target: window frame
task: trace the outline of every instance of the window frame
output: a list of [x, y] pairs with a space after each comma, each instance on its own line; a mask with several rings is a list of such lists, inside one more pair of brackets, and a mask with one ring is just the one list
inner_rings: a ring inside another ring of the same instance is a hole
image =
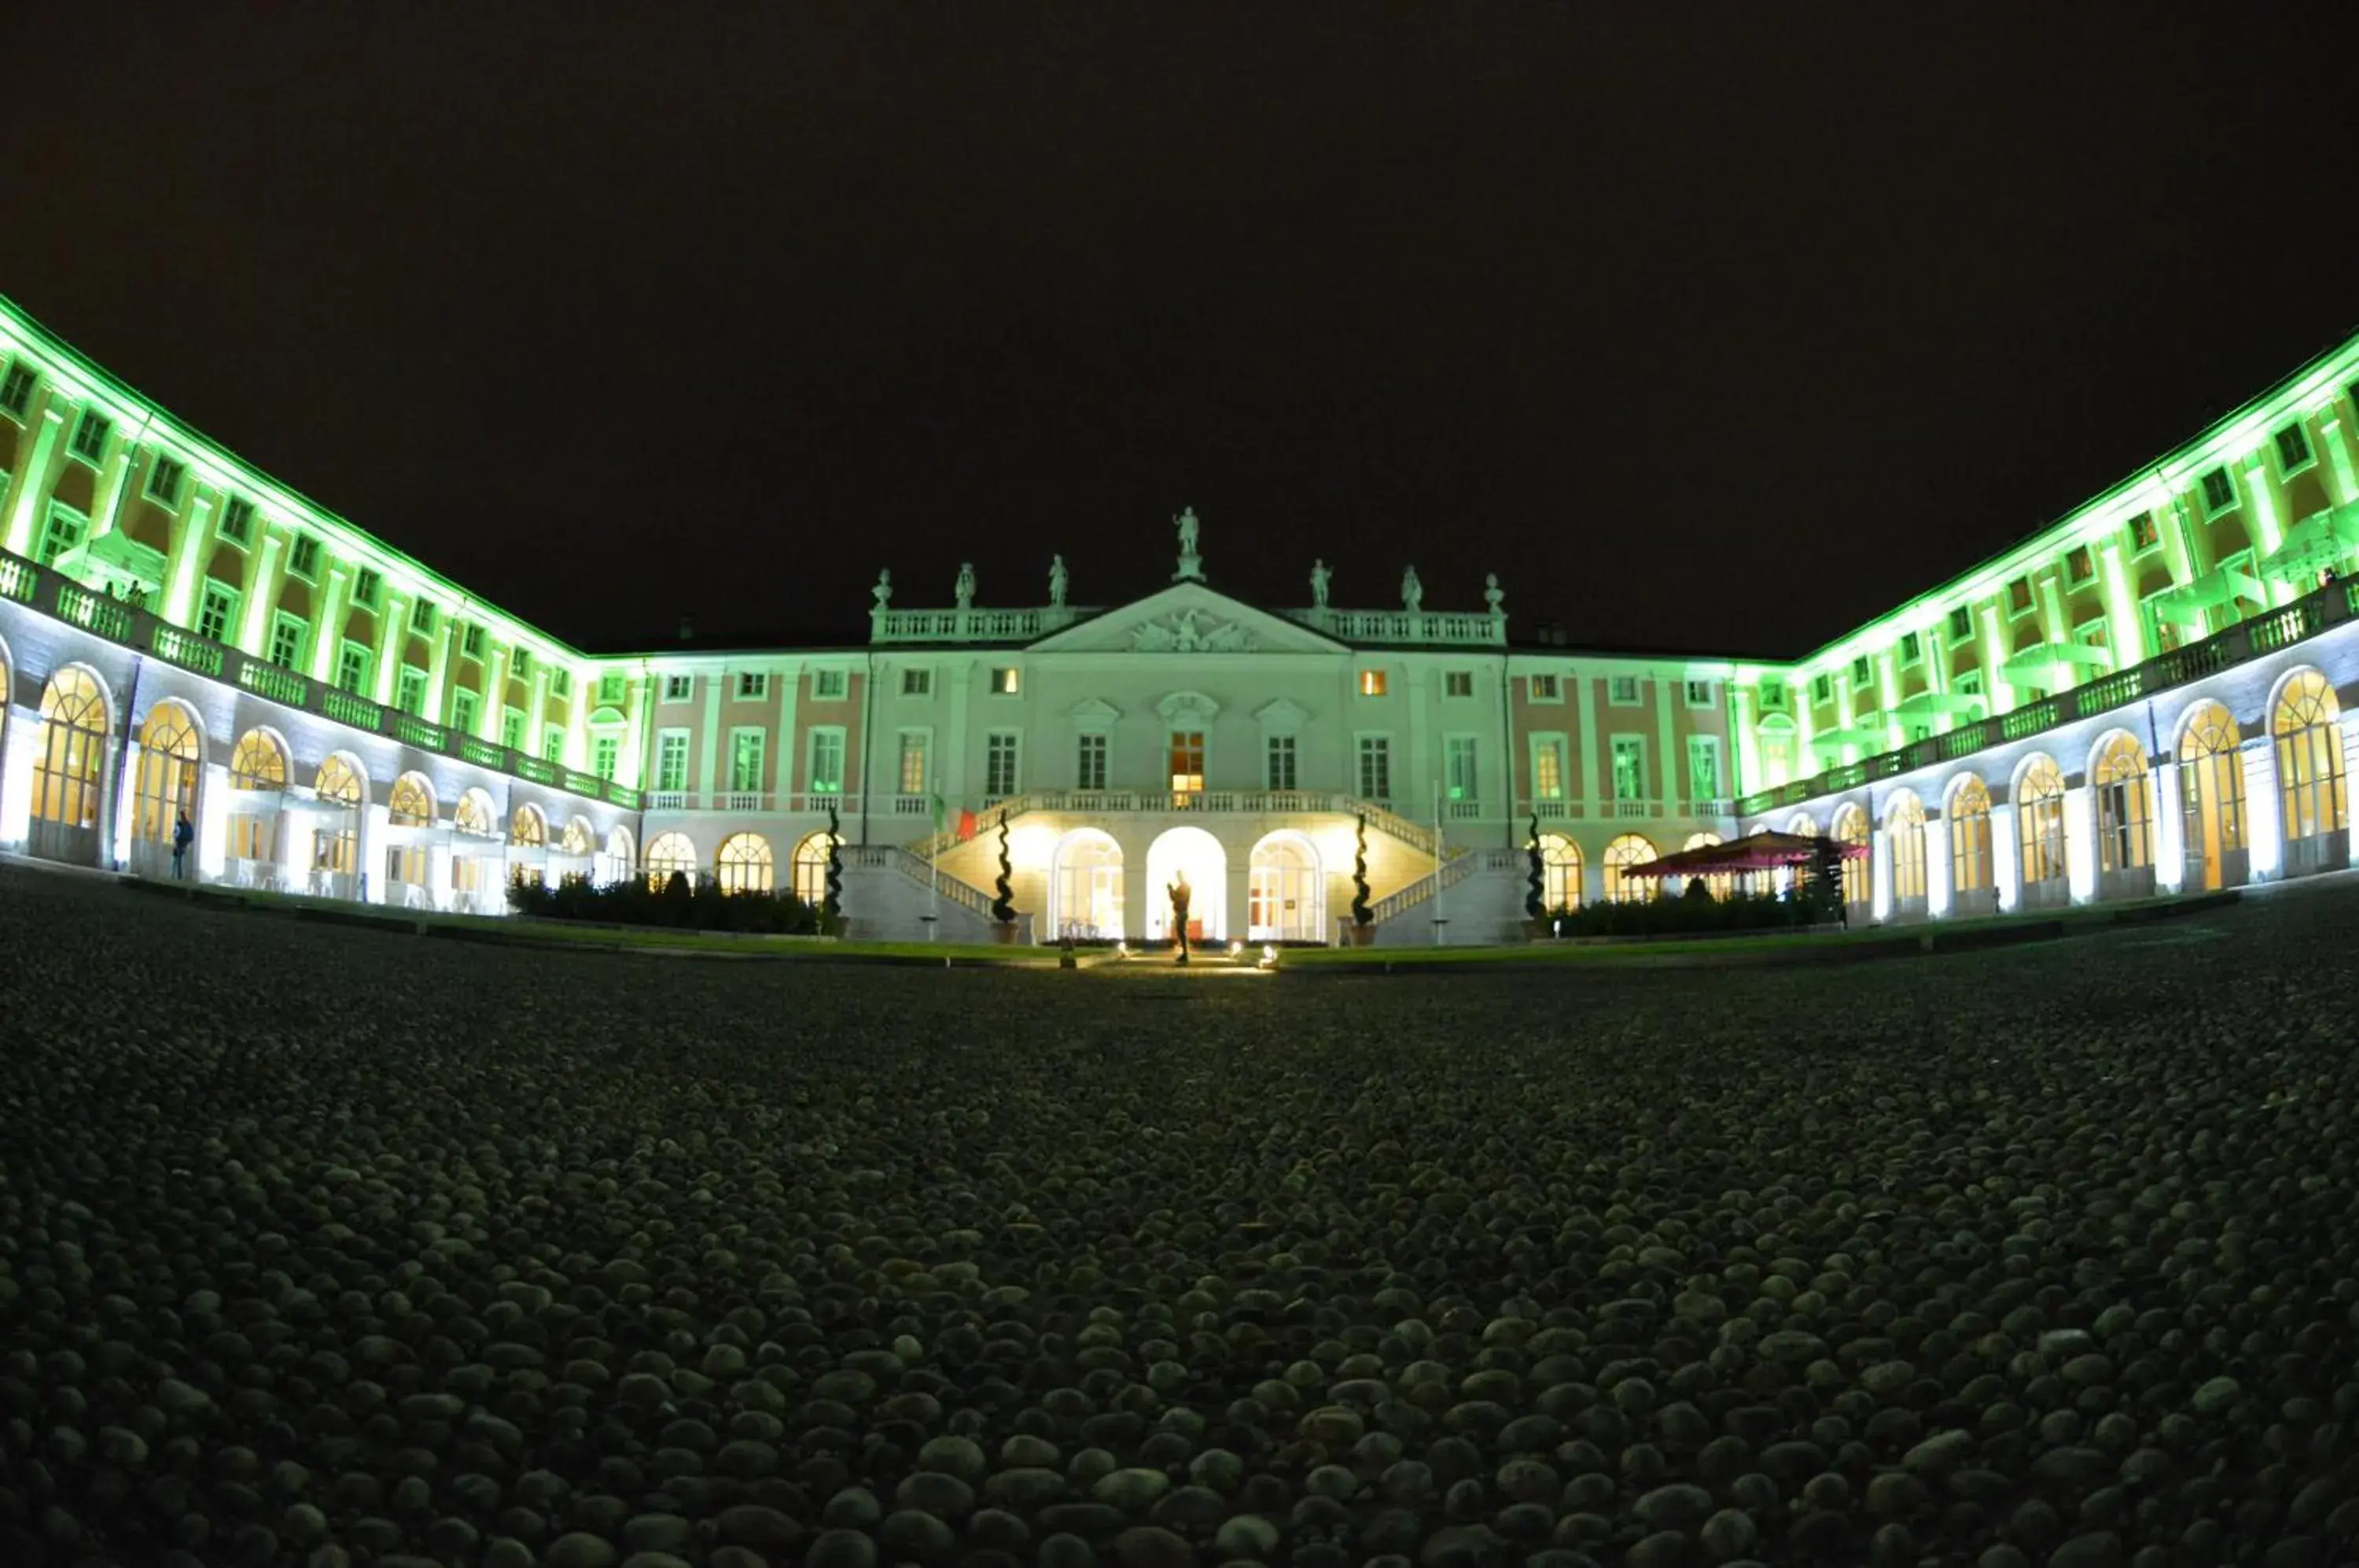
[[733, 690], [733, 700], [740, 702], [754, 701], [766, 701], [769, 694], [769, 672], [766, 670], [741, 670], [737, 671]]
[[905, 667], [901, 672], [900, 695], [905, 698], [919, 697], [931, 698], [933, 670], [929, 667]]
[[1953, 647], [1972, 640], [1974, 635], [1973, 605], [1960, 604], [1950, 609], [1947, 625], [1948, 638]]
[[[197, 610], [191, 625], [198, 636], [216, 643], [228, 644], [234, 639], [238, 609], [242, 597], [239, 590], [216, 579], [204, 579], [199, 593]], [[225, 605], [219, 627], [212, 632], [205, 629], [207, 610], [217, 602]]]
[[[1391, 802], [1390, 732], [1355, 732], [1353, 751], [1354, 766], [1353, 777], [1357, 798], [1386, 804]], [[1383, 786], [1381, 792], [1370, 789], [1372, 759], [1375, 765], [1375, 771], [1383, 775], [1377, 781]]]
[[[299, 673], [309, 644], [310, 626], [307, 619], [282, 609], [274, 611], [265, 640], [265, 660], [290, 671]], [[290, 626], [293, 629], [293, 647], [287, 659], [282, 661], [277, 655], [282, 632]]]
[[1530, 702], [1560, 703], [1563, 700], [1561, 676], [1557, 672], [1529, 671], [1525, 676], [1527, 701]]
[[92, 467], [102, 466], [104, 461], [106, 446], [112, 433], [114, 420], [111, 417], [94, 408], [85, 408], [80, 411], [73, 431], [69, 441], [69, 455]]
[[[334, 685], [353, 695], [366, 696], [371, 676], [372, 651], [366, 644], [348, 637], [340, 640], [337, 655]], [[347, 670], [354, 670], [352, 680], [347, 681]]]
[[[996, 728], [985, 732], [984, 791], [987, 800], [1006, 800], [1021, 793], [1022, 732], [1015, 729]], [[1000, 777], [1004, 757], [1005, 778]]]
[[1298, 736], [1291, 733], [1264, 735], [1264, 787], [1271, 792], [1292, 792], [1299, 789], [1299, 747]]
[[5, 373], [0, 373], [0, 411], [20, 421], [27, 416], [33, 392], [39, 383], [38, 372], [22, 358], [12, 360]]
[[374, 613], [382, 608], [384, 583], [382, 573], [373, 567], [362, 566], [356, 569], [352, 593], [352, 604]]
[[[2273, 432], [2272, 445], [2281, 478], [2289, 478], [2315, 465], [2317, 459], [2316, 443], [2310, 437], [2302, 419], [2298, 417]], [[2301, 454], [2298, 460], [2288, 458], [2286, 448], [2288, 436], [2299, 444]]]
[[[684, 726], [670, 726], [658, 729], [656, 734], [655, 761], [653, 790], [661, 793], [686, 793], [692, 786], [693, 766], [691, 729]], [[675, 741], [677, 745], [677, 780], [666, 772], [669, 748]]]
[[[2242, 490], [2232, 465], [2221, 463], [2205, 471], [2199, 478], [2197, 486], [2199, 497], [2204, 508], [2205, 520], [2209, 521], [2240, 506], [2242, 502]], [[2212, 482], [2215, 477], [2220, 480], [2226, 492], [2226, 499], [2215, 503], [2212, 495]]]
[[[931, 730], [907, 727], [898, 729], [896, 750], [896, 791], [902, 796], [922, 796], [929, 793], [933, 779], [931, 764]], [[913, 755], [917, 760], [917, 778], [914, 785], [909, 779], [909, 763]]]
[[[728, 732], [727, 762], [727, 792], [733, 794], [759, 794], [766, 791], [763, 780], [767, 769], [767, 727], [760, 725], [732, 725]], [[746, 771], [745, 765], [750, 758], [752, 783], [745, 782]]]
[[[431, 677], [428, 670], [405, 661], [397, 667], [395, 682], [394, 705], [397, 710], [417, 716], [422, 715], [426, 691]], [[414, 699], [408, 694], [414, 691]]]
[[[1480, 802], [1481, 755], [1480, 737], [1473, 733], [1448, 733], [1442, 736], [1441, 779], [1443, 799], [1449, 802]], [[1463, 764], [1463, 779], [1458, 778], [1462, 757]]]
[[317, 584], [321, 553], [321, 543], [317, 535], [299, 530], [290, 537], [287, 555], [286, 574], [310, 583]]
[[[1649, 802], [1656, 798], [1649, 793], [1651, 783], [1644, 735], [1624, 732], [1608, 735], [1608, 769], [1609, 799], [1616, 804]], [[1635, 757], [1637, 794], [1623, 793], [1624, 772], [1621, 764], [1625, 756]]]
[[[142, 481], [142, 491], [145, 497], [168, 509], [178, 509], [187, 473], [186, 463], [168, 453], [158, 452], [152, 455]], [[159, 487], [158, 482], [159, 474], [167, 476], [169, 482]]]
[[989, 675], [988, 694], [995, 696], [1020, 696], [1022, 692], [1021, 669], [1016, 666], [995, 666], [990, 668]]
[[1607, 706], [1620, 708], [1636, 708], [1643, 705], [1640, 678], [1633, 674], [1614, 674], [1606, 676]]
[[[2027, 572], [2008, 582], [2003, 593], [2002, 602], [2005, 606], [2007, 620], [2011, 622], [2037, 613], [2038, 596], [2036, 583], [2031, 573]], [[2018, 587], [2022, 589], [2023, 602], [2019, 608], [2015, 603], [2016, 593]]]
[[254, 502], [247, 497], [234, 495], [224, 497], [220, 516], [212, 528], [216, 541], [225, 542], [243, 551], [250, 547], [253, 537], [253, 524], [255, 508]]
[[1074, 738], [1075, 789], [1093, 792], [1106, 790], [1109, 775], [1109, 737], [1102, 730], [1078, 732]]
[[1473, 672], [1470, 668], [1444, 670], [1443, 695], [1446, 700], [1471, 700], [1473, 696]]
[[[842, 795], [845, 793], [850, 760], [847, 733], [842, 725], [813, 725], [806, 731], [804, 757], [807, 792], [812, 794]], [[824, 778], [820, 764], [821, 753], [832, 744], [833, 755], [832, 779]]]
[[849, 670], [841, 667], [820, 667], [810, 670], [810, 695], [813, 702], [840, 702], [848, 700], [849, 685]]
[[2064, 556], [2065, 575], [2068, 585], [2076, 587], [2094, 581], [2097, 573], [2093, 548], [2085, 543], [2068, 550]]
[[[1690, 733], [1686, 738], [1689, 798], [1690, 801], [1721, 800], [1731, 798], [1723, 789], [1727, 782], [1719, 736]], [[1699, 756], [1709, 757], [1713, 789], [1708, 790], [1698, 788], [1696, 763]]]
[[1907, 670], [1920, 667], [1924, 659], [1924, 640], [1920, 632], [1912, 630], [1902, 634], [1897, 645], [1897, 661], [1900, 668]]
[[1684, 704], [1690, 711], [1707, 711], [1716, 706], [1713, 689], [1717, 682], [1709, 678], [1699, 679], [1686, 678], [1682, 681]]
[[694, 676], [690, 674], [668, 673], [665, 677], [659, 698], [663, 702], [683, 702], [694, 701]]
[[[1532, 802], [1571, 800], [1571, 752], [1568, 735], [1557, 732], [1538, 732], [1527, 735], [1527, 777]], [[1552, 788], [1545, 787], [1540, 759], [1544, 755], [1551, 760], [1556, 776]]]
[[[2129, 519], [2125, 530], [2129, 539], [2131, 559], [2135, 561], [2161, 549], [2163, 540], [2159, 519], [2150, 507]], [[2139, 528], [2142, 523], [2149, 537], [2141, 541]]]

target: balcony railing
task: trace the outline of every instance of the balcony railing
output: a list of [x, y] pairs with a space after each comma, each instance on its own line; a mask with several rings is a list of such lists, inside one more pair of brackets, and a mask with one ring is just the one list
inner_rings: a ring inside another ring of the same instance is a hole
[[1869, 780], [1897, 777], [1933, 763], [1959, 758], [1995, 745], [2025, 739], [2291, 647], [2328, 628], [2359, 617], [2359, 580], [2333, 583], [2288, 604], [2252, 616], [2212, 637], [2090, 681], [2075, 689], [1838, 768], [1746, 796], [1737, 802], [1739, 814], [1750, 816], [1842, 792]]
[[952, 644], [1028, 641], [1071, 624], [1096, 611], [1064, 605], [1016, 609], [952, 608], [871, 611], [872, 643], [931, 643]]
[[84, 588], [61, 573], [20, 557], [0, 552], [0, 595], [112, 641], [287, 707], [312, 713], [344, 726], [389, 736], [407, 746], [451, 756], [518, 778], [558, 785], [584, 799], [601, 799], [632, 811], [641, 809], [640, 791], [469, 736], [318, 681], [169, 624], [150, 611]]
[[1285, 611], [1288, 617], [1347, 642], [1412, 645], [1505, 646], [1506, 619], [1504, 613], [1387, 610], [1356, 610], [1325, 607]]
[[[1038, 790], [988, 802], [976, 814], [973, 831], [978, 835], [995, 830], [1001, 822], [1035, 811], [1089, 815], [1142, 812], [1266, 815], [1320, 813], [1366, 817], [1372, 831], [1384, 833], [1430, 855], [1435, 852], [1434, 828], [1399, 815], [1383, 804], [1340, 792], [1207, 789], [1185, 790]], [[908, 846], [920, 859], [941, 854], [961, 842], [957, 828], [939, 832]]]

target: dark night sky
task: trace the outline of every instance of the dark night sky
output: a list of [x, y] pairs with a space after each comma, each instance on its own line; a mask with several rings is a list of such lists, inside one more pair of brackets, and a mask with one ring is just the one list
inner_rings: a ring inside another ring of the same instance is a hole
[[195, 427], [495, 602], [592, 648], [660, 641], [679, 616], [755, 635], [860, 625], [877, 567], [892, 566], [904, 605], [946, 603], [959, 559], [975, 561], [984, 603], [1038, 603], [1052, 550], [1091, 604], [1150, 591], [1171, 569], [1170, 514], [1194, 505], [1213, 584], [1266, 604], [1302, 604], [1310, 557], [1337, 563], [1337, 603], [1386, 605], [1413, 560], [1434, 607], [1472, 606], [1495, 569], [1515, 614], [1603, 644], [1799, 653], [1982, 559], [2189, 434], [2359, 324], [2359, 142], [2347, 110], [2352, 53], [2329, 5], [2258, 12], [2167, 4], [1922, 7], [1440, 5], [534, 6], [12, 6], [0, 32], [10, 83], [0, 155], [0, 290]]

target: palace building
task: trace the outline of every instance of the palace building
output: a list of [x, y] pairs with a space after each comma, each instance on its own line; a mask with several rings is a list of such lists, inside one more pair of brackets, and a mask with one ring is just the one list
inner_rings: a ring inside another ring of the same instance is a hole
[[512, 877], [696, 876], [732, 889], [789, 888], [816, 899], [833, 844], [855, 935], [982, 939], [1002, 855], [1028, 939], [1154, 940], [1169, 935], [1165, 884], [1185, 873], [1195, 935], [1212, 942], [1334, 942], [1364, 874], [1378, 942], [1499, 942], [1517, 931], [1535, 842], [1550, 906], [1659, 896], [1633, 866], [1772, 827], [1867, 846], [1845, 874], [1855, 922], [1930, 920], [2234, 886], [2340, 867], [2348, 861], [2347, 706], [2359, 689], [2359, 489], [2351, 450], [2358, 337], [2027, 541], [1796, 662], [1586, 649], [1512, 626], [1498, 580], [1426, 593], [1411, 568], [1394, 605], [1338, 607], [1317, 561], [1297, 607], [1248, 604], [1216, 589], [1199, 518], [1179, 516], [1171, 576], [1117, 605], [1074, 604], [1061, 558], [1033, 593], [985, 599], [969, 566], [943, 563], [948, 603], [909, 604], [910, 586], [879, 576], [865, 639], [832, 646], [585, 653], [470, 593], [197, 434], [0, 300], [0, 851], [152, 877], [168, 875], [175, 822], [195, 825], [189, 875], [209, 881], [413, 908], [500, 912]]

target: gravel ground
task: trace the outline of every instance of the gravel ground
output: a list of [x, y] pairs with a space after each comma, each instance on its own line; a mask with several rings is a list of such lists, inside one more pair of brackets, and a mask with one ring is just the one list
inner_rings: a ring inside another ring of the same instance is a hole
[[1412, 980], [979, 973], [717, 964], [514, 951], [208, 911], [69, 877], [0, 870], [0, 1562], [701, 1568], [876, 1564], [1625, 1564], [2329, 1565], [2359, 1558], [2359, 1152], [2352, 1011], [2359, 887], [2298, 892], [2200, 920], [2038, 948], [1820, 972], [1543, 974]]

